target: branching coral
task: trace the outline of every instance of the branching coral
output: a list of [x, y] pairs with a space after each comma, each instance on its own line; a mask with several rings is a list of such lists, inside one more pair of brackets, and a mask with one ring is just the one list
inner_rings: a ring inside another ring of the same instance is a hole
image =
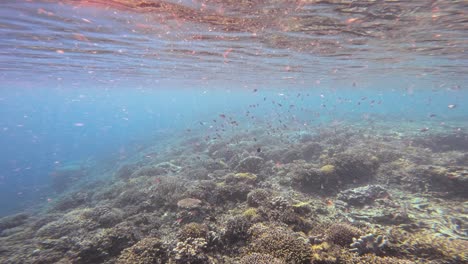
[[176, 246], [173, 250], [175, 254], [175, 259], [177, 263], [206, 263], [207, 256], [204, 253], [204, 249], [206, 248], [207, 242], [204, 238], [189, 238], [182, 242], [178, 242]]

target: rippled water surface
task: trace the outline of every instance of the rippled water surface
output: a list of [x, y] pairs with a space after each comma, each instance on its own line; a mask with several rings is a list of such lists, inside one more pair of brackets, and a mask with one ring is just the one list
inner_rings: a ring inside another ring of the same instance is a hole
[[0, 13], [0, 80], [4, 83], [22, 83], [26, 86], [35, 86], [39, 82], [84, 84], [84, 80], [102, 84], [120, 85], [127, 82], [150, 85], [161, 82], [183, 83], [187, 86], [200, 86], [211, 84], [229, 86], [309, 86], [328, 80], [346, 80], [349, 84], [366, 80], [398, 76], [418, 78], [430, 75], [435, 78], [442, 77], [456, 81], [463, 80], [467, 65], [468, 2], [464, 1], [399, 1], [395, 0], [337, 1], [300, 0], [296, 1], [200, 1], [196, 0], [168, 1], [92, 1], [3, 1]]

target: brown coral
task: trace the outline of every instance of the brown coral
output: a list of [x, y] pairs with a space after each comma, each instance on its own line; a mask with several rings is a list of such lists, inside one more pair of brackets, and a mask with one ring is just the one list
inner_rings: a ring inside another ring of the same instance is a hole
[[339, 245], [344, 247], [348, 246], [353, 242], [353, 238], [356, 238], [364, 234], [363, 233], [363, 232], [357, 228], [348, 224], [344, 223], [336, 223], [338, 224], [333, 224], [327, 229], [326, 234], [326, 239], [331, 242], [337, 245]]

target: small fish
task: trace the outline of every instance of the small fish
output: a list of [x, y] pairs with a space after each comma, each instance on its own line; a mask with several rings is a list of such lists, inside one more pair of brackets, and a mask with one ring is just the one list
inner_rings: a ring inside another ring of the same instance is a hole
[[261, 152], [261, 148], [259, 146], [257, 149], [258, 154], [259, 153]]
[[453, 104], [449, 104], [448, 107], [449, 109], [453, 109], [457, 107], [457, 105]]
[[426, 132], [430, 129], [428, 127], [424, 127], [420, 129], [420, 132]]
[[438, 116], [435, 114], [430, 114], [429, 117], [432, 118]]
[[258, 89], [254, 89], [253, 91], [254, 93], [258, 91]]
[[226, 115], [225, 114], [220, 114], [219, 117], [224, 118], [222, 119], [226, 118]]

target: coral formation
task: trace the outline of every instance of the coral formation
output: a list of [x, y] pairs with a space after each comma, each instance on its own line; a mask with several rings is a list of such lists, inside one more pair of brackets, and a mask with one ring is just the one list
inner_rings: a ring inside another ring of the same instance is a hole
[[352, 242], [354, 238], [360, 237], [362, 233], [362, 231], [355, 227], [345, 223], [335, 223], [337, 224], [333, 224], [327, 229], [326, 234], [326, 240], [331, 242], [337, 245], [343, 246], [348, 246]]
[[[150, 155], [139, 153], [106, 172], [108, 178], [82, 185], [73, 180], [48, 202], [42, 210], [34, 210], [0, 219], [0, 263], [254, 263], [261, 264], [272, 263], [355, 264], [359, 263], [396, 264], [419, 263], [467, 263], [466, 204], [466, 153], [451, 146], [449, 152], [442, 151], [427, 141], [411, 144], [414, 136], [405, 136], [389, 133], [379, 134], [360, 128], [334, 126], [311, 130], [286, 131], [281, 135], [257, 129], [214, 139], [199, 135], [174, 141]], [[446, 138], [440, 142], [451, 142], [456, 139]]]
[[177, 203], [177, 205], [179, 208], [186, 209], [193, 209], [200, 208], [202, 201], [198, 199], [190, 198], [186, 198], [181, 200], [180, 199]]
[[273, 226], [269, 227], [257, 224], [251, 227], [250, 231], [252, 235], [252, 241], [249, 246], [251, 252], [255, 252], [263, 254], [270, 254], [276, 258], [283, 260], [287, 263], [307, 263], [310, 259], [310, 251], [306, 239], [300, 236], [300, 234], [292, 232], [281, 226]]
[[178, 240], [184, 241], [188, 239], [189, 238], [207, 238], [208, 236], [208, 227], [205, 225], [197, 223], [189, 223], [185, 225], [179, 230], [177, 237], [180, 239]]
[[350, 245], [351, 249], [350, 250], [351, 252], [355, 252], [361, 255], [368, 253], [378, 254], [377, 255], [381, 254], [388, 243], [388, 240], [383, 236], [382, 235], [376, 236], [373, 234], [366, 234], [368, 235], [361, 236], [357, 239], [353, 237], [352, 239], [353, 241]]
[[175, 257], [176, 263], [206, 263], [208, 257], [204, 253], [207, 243], [204, 238], [189, 238], [184, 241], [178, 242], [176, 246], [173, 250]]

